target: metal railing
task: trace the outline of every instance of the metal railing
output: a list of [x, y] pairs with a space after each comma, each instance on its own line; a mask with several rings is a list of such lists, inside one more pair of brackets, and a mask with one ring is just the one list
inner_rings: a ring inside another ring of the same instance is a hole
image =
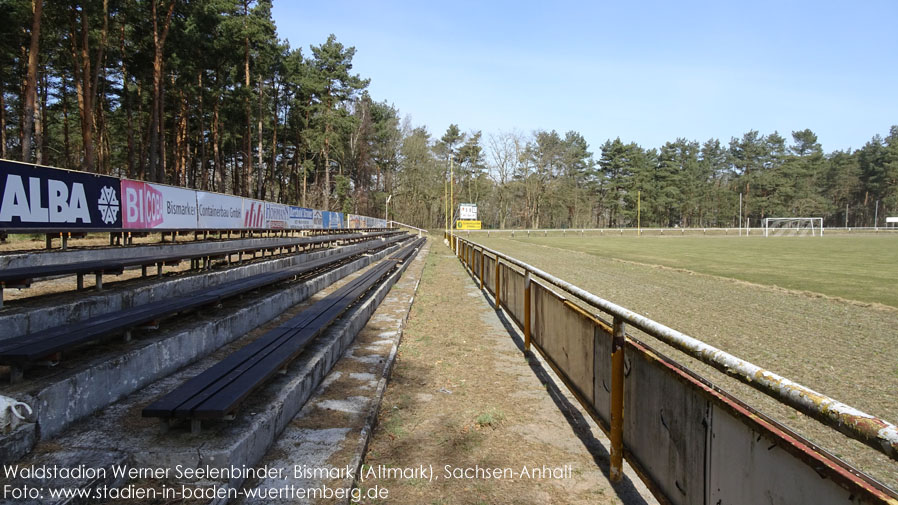
[[[699, 235], [708, 236], [764, 236], [764, 227], [743, 228], [735, 227], [694, 227], [660, 228], [645, 227], [641, 228], [631, 227], [615, 227], [613, 228], [580, 228], [496, 229], [466, 230], [455, 230], [453, 234], [471, 237], [480, 234], [489, 237], [493, 235], [510, 236], [514, 238], [525, 237], [542, 237], [555, 236], [568, 237], [601, 236], [613, 237], [618, 236], [695, 236]], [[825, 234], [898, 234], [898, 226], [882, 226], [878, 227], [825, 227]]]
[[[502, 307], [523, 331], [525, 353], [535, 346], [587, 411], [608, 434], [611, 442], [610, 479], [620, 480], [624, 456], [658, 496], [671, 503], [716, 503], [742, 488], [720, 484], [732, 473], [746, 472], [721, 457], [740, 448], [758, 432], [790, 456], [778, 459], [772, 467], [784, 469], [785, 474], [804, 475], [808, 470], [815, 475], [828, 477], [826, 486], [808, 479], [815, 492], [795, 495], [797, 502], [818, 503], [817, 496], [839, 496], [848, 498], [820, 502], [845, 503], [858, 493], [870, 502], [898, 504], [895, 492], [860, 472], [660, 354], [625, 332], [628, 324], [640, 330], [875, 449], [898, 461], [898, 427], [851, 407], [595, 295], [528, 264], [450, 233], [449, 244], [482, 287], [493, 294], [497, 309]], [[667, 433], [673, 441], [676, 436], [691, 441], [696, 449], [691, 452], [675, 444], [668, 455], [659, 457], [663, 440], [646, 445], [641, 439], [651, 440]], [[746, 454], [743, 463], [772, 455]], [[756, 486], [778, 486], [760, 476]], [[840, 494], [827, 486], [833, 483], [848, 494]], [[611, 316], [610, 326], [599, 314]], [[745, 502], [749, 497], [740, 494], [738, 501]], [[794, 486], [793, 479], [779, 486]], [[628, 378], [635, 371], [640, 379]], [[670, 401], [679, 397], [683, 404]]]
[[396, 227], [401, 228], [405, 228], [417, 232], [419, 237], [429, 234], [428, 230], [420, 228], [410, 225], [399, 222], [398, 221], [390, 220], [387, 224], [387, 228], [394, 228]]

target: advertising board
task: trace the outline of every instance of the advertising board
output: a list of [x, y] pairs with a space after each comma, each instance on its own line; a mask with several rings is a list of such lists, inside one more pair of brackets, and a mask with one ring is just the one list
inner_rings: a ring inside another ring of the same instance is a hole
[[185, 230], [197, 228], [197, 203], [195, 191], [171, 186], [122, 179], [121, 184], [123, 199], [123, 206], [122, 227], [128, 229], [181, 229]]
[[263, 228], [265, 223], [265, 202], [244, 198], [243, 201], [243, 221], [242, 228], [251, 229], [256, 229]]
[[0, 160], [0, 229], [13, 228], [79, 228], [83, 229], [98, 228], [122, 228], [120, 180], [116, 178]]
[[481, 221], [473, 220], [456, 220], [456, 229], [461, 230], [478, 230], [482, 229], [482, 225]]
[[478, 209], [476, 204], [471, 204], [463, 203], [459, 205], [459, 219], [464, 220], [478, 220]]
[[196, 195], [197, 201], [197, 219], [198, 227], [202, 229], [240, 229], [243, 224], [243, 199], [235, 196], [197, 191]]
[[265, 220], [264, 227], [270, 229], [286, 229], [288, 225], [288, 210], [286, 205], [266, 202], [265, 205]]
[[314, 227], [314, 211], [308, 208], [293, 206], [288, 206], [288, 228], [293, 229], [309, 229]]
[[344, 228], [343, 214], [339, 212], [325, 211], [321, 211], [322, 215], [322, 228], [331, 229], [337, 229]]

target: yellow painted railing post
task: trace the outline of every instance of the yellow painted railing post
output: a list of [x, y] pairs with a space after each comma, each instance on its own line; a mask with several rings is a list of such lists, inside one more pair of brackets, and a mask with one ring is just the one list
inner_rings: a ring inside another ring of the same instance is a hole
[[525, 272], [524, 303], [524, 348], [525, 352], [529, 352], [530, 349], [531, 337], [531, 276], [529, 270]]
[[480, 289], [483, 290], [484, 288], [484, 270], [485, 256], [483, 251], [482, 249], [479, 256], [480, 260]]
[[498, 255], [496, 256], [495, 275], [495, 307], [498, 311], [501, 307], [500, 284], [500, 259]]
[[625, 323], [622, 319], [615, 317], [613, 323], [612, 358], [611, 416], [610, 440], [611, 444], [609, 477], [612, 482], [618, 482], [622, 478], [623, 446], [622, 432], [623, 428], [623, 402]]

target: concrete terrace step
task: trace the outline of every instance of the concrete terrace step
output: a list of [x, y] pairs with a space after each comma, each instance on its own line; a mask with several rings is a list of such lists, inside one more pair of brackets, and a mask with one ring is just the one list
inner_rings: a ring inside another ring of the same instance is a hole
[[[219, 270], [197, 272], [173, 277], [160, 278], [152, 277], [122, 288], [115, 287], [101, 292], [94, 291], [79, 293], [74, 297], [55, 298], [45, 303], [30, 304], [26, 307], [7, 307], [0, 314], [0, 326], [4, 329], [0, 340], [11, 338], [120, 310], [143, 305], [154, 301], [182, 295], [201, 289], [207, 289], [263, 273], [299, 265], [344, 252], [360, 251], [366, 247], [364, 243], [308, 252]], [[398, 237], [390, 237], [379, 241], [384, 244], [395, 241]]]
[[5, 388], [4, 394], [21, 400], [33, 407], [31, 434], [19, 433], [29, 425], [22, 426], [8, 437], [0, 437], [0, 464], [14, 461], [22, 456], [22, 451], [31, 449], [30, 441], [55, 437], [74, 422], [191, 363], [206, 356], [344, 277], [396, 251], [394, 246], [369, 257], [364, 256], [348, 264], [304, 282], [215, 310], [188, 321], [165, 328], [162, 332], [137, 338], [126, 344], [120, 343], [105, 351], [68, 359], [57, 368], [33, 372], [26, 382]]
[[[54, 461], [60, 451], [47, 451], [42, 448], [65, 447], [66, 457], [91, 460], [90, 454], [124, 455], [124, 461], [132, 467], [168, 469], [171, 478], [135, 482], [131, 484], [159, 490], [163, 487], [181, 484], [237, 492], [244, 481], [242, 477], [194, 480], [176, 477], [175, 472], [179, 464], [184, 468], [251, 468], [261, 460], [347, 348], [409, 265], [415, 261], [407, 261], [382, 284], [376, 288], [360, 303], [354, 306], [288, 366], [284, 375], [278, 376], [251, 396], [236, 413], [233, 420], [210, 422], [199, 435], [177, 428], [164, 431], [158, 422], [140, 418], [140, 409], [187, 378], [208, 367], [215, 358], [210, 356], [149, 385], [93, 415], [90, 419], [72, 426], [49, 444], [40, 444], [33, 454], [21, 462], [19, 466], [37, 466]], [[109, 485], [128, 487], [130, 483], [126, 480]], [[84, 489], [103, 484], [80, 484]], [[106, 464], [99, 458], [92, 466]], [[324, 291], [339, 289], [336, 284]], [[372, 260], [386, 255], [379, 252]], [[318, 293], [314, 298], [319, 299], [326, 293]], [[35, 482], [35, 486], [47, 486], [42, 482]]]

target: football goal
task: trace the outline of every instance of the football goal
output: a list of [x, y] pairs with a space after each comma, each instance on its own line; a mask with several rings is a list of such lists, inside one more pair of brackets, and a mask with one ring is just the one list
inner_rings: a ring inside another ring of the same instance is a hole
[[823, 218], [819, 217], [792, 217], [788, 218], [764, 218], [764, 236], [823, 236]]

